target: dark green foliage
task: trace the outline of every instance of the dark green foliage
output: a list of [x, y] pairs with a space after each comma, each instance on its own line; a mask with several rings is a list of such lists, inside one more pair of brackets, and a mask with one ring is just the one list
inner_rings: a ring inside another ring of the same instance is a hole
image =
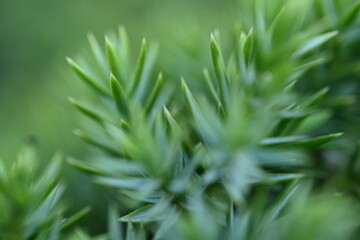
[[60, 200], [64, 191], [64, 185], [59, 180], [63, 156], [57, 153], [45, 169], [40, 169], [39, 162], [33, 147], [31, 143], [21, 151], [15, 161], [11, 162], [11, 167], [0, 160], [0, 207], [1, 211], [0, 226], [0, 238], [12, 240], [33, 239], [52, 239], [50, 240], [60, 239], [60, 232], [64, 231], [76, 223], [88, 213], [89, 209], [85, 208], [70, 218], [63, 218], [64, 209], [64, 205]]

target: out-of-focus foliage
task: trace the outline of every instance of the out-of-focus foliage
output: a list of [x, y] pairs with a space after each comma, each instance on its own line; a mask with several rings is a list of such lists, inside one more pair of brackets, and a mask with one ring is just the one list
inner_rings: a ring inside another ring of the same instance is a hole
[[11, 165], [3, 161], [0, 161], [0, 207], [1, 211], [0, 224], [0, 238], [9, 240], [36, 239], [58, 239], [60, 233], [74, 224], [86, 214], [90, 210], [86, 208], [70, 218], [63, 218], [64, 205], [60, 200], [64, 191], [64, 185], [59, 181], [63, 156], [59, 154], [55, 155], [53, 159], [44, 170], [39, 169], [39, 162], [33, 147], [30, 144], [21, 151], [15, 161], [11, 162]]

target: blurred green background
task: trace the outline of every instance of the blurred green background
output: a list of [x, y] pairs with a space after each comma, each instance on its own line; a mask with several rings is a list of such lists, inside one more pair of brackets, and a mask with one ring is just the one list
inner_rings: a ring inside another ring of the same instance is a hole
[[[145, 37], [150, 41], [160, 41], [160, 63], [163, 55], [176, 54], [171, 52], [171, 46], [182, 43], [180, 47], [192, 57], [196, 58], [206, 45], [210, 32], [216, 28], [226, 31], [232, 29], [235, 16], [237, 12], [236, 1], [232, 0], [214, 1], [203, 0], [199, 1], [184, 0], [180, 1], [152, 0], [154, 1], [106, 0], [99, 1], [91, 0], [68, 0], [60, 1], [38, 0], [1, 1], [0, 14], [0, 137], [0, 155], [5, 159], [11, 159], [22, 144], [29, 138], [35, 138], [38, 143], [38, 149], [42, 159], [47, 159], [58, 149], [70, 155], [81, 156], [83, 145], [72, 135], [71, 131], [76, 125], [75, 112], [67, 101], [67, 96], [79, 96], [81, 92], [87, 90], [66, 65], [65, 56], [75, 56], [87, 51], [86, 33], [93, 32], [101, 41], [104, 33], [116, 30], [119, 25], [124, 25], [129, 33], [134, 56], [136, 55], [141, 38]], [[178, 57], [172, 62], [166, 62], [170, 69], [176, 69], [180, 76], [181, 69]], [[203, 66], [199, 67], [200, 74]]]

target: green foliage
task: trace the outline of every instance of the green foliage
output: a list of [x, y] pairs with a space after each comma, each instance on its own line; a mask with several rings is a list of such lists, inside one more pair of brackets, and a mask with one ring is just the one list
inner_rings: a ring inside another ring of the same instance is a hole
[[[71, 100], [75, 107], [97, 123], [89, 129], [81, 130], [82, 139], [104, 150], [104, 154], [95, 157], [90, 161], [69, 160], [71, 164], [91, 174], [95, 183], [111, 189], [114, 201], [122, 207], [126, 214], [118, 220], [127, 224], [128, 228], [126, 235], [158, 239], [295, 239], [294, 232], [299, 239], [351, 239], [359, 226], [356, 216], [359, 211], [358, 203], [352, 204], [349, 196], [337, 196], [341, 188], [315, 184], [327, 172], [316, 164], [316, 154], [324, 153], [333, 146], [328, 143], [340, 137], [342, 133], [327, 133], [323, 135], [315, 135], [317, 128], [329, 120], [328, 110], [322, 106], [329, 88], [324, 88], [308, 96], [297, 90], [298, 82], [305, 81], [313, 69], [324, 65], [327, 48], [342, 34], [336, 26], [351, 23], [358, 8], [356, 3], [349, 11], [345, 11], [345, 20], [340, 20], [339, 25], [331, 25], [319, 18], [316, 6], [328, 4], [323, 1], [243, 1], [243, 15], [241, 31], [236, 33], [236, 41], [231, 54], [226, 62], [221, 49], [218, 33], [210, 36], [210, 46], [213, 71], [205, 70], [201, 90], [193, 92], [184, 79], [173, 91], [166, 87], [166, 75], [159, 74], [156, 81], [155, 58], [155, 48], [149, 48], [143, 39], [136, 66], [130, 68], [132, 61], [129, 57], [126, 36], [122, 27], [118, 39], [111, 41], [106, 37], [106, 52], [107, 66], [103, 66], [104, 54], [97, 50], [95, 56], [99, 71], [89, 78], [87, 67], [80, 67], [71, 59], [69, 63], [85, 82], [99, 92], [100, 108], [93, 109], [75, 100]], [[118, 225], [110, 223], [112, 239], [122, 239]], [[332, 212], [333, 207], [340, 204], [344, 206], [342, 210]], [[183, 95], [183, 101], [176, 98], [180, 90]], [[113, 211], [109, 219], [115, 219]]]
[[[40, 171], [32, 148], [26, 148], [10, 168], [2, 163], [0, 170], [0, 209], [6, 209], [4, 217], [0, 219], [0, 237], [6, 239], [111, 239], [115, 240], [150, 239], [245, 239], [356, 239], [360, 231], [359, 144], [351, 144], [357, 134], [347, 134], [347, 128], [337, 123], [342, 116], [348, 116], [347, 110], [353, 98], [333, 89], [338, 86], [359, 88], [356, 81], [357, 55], [345, 49], [360, 41], [357, 35], [359, 2], [350, 0], [272, 0], [244, 0], [239, 3], [241, 7], [240, 25], [234, 31], [233, 42], [223, 51], [219, 31], [210, 35], [208, 57], [212, 65], [203, 69], [203, 77], [192, 76], [192, 81], [178, 75], [179, 82], [171, 80], [177, 72], [171, 73], [156, 63], [158, 46], [142, 40], [137, 59], [133, 60], [126, 31], [121, 26], [116, 34], [105, 37], [104, 50], [93, 35], [88, 37], [93, 59], [79, 62], [67, 57], [70, 68], [95, 92], [95, 99], [88, 101], [69, 98], [70, 103], [86, 117], [82, 125], [73, 132], [92, 147], [91, 157], [85, 161], [69, 157], [67, 162], [90, 175], [93, 182], [109, 190], [110, 198], [108, 209], [108, 231], [94, 238], [79, 227], [70, 232], [68, 230], [90, 210], [85, 208], [70, 218], [63, 220], [64, 208], [60, 200], [63, 186], [59, 181], [61, 157], [56, 156], [47, 169]], [[185, 62], [189, 72], [194, 72], [193, 66]], [[340, 49], [339, 59], [335, 54]], [[349, 77], [343, 84], [339, 82]]]
[[59, 239], [60, 232], [68, 228], [84, 216], [90, 210], [85, 208], [71, 218], [63, 219], [64, 205], [60, 200], [64, 190], [64, 185], [59, 180], [63, 156], [60, 154], [56, 154], [53, 159], [45, 169], [40, 169], [36, 154], [32, 145], [28, 144], [19, 154], [15, 161], [13, 161], [9, 167], [4, 161], [0, 161], [0, 205], [1, 212], [0, 225], [0, 235], [1, 239], [18, 239]]

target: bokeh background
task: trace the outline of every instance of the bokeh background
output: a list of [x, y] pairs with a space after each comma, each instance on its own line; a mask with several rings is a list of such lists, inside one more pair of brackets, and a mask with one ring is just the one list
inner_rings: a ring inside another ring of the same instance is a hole
[[[30, 137], [36, 140], [39, 146], [38, 150], [43, 159], [49, 158], [57, 149], [72, 155], [81, 155], [83, 145], [70, 133], [76, 125], [74, 111], [67, 101], [67, 96], [78, 95], [79, 91], [87, 90], [66, 65], [65, 57], [82, 54], [88, 50], [86, 37], [87, 33], [92, 32], [97, 36], [99, 40], [103, 40], [103, 34], [110, 31], [115, 31], [119, 25], [125, 26], [130, 36], [133, 54], [137, 54], [139, 44], [142, 37], [146, 37], [150, 41], [156, 41], [160, 43], [160, 50], [159, 63], [163, 56], [171, 54], [172, 45], [181, 44], [181, 49], [195, 59], [200, 51], [204, 51], [210, 32], [217, 28], [221, 31], [231, 31], [237, 11], [235, 0], [200, 0], [196, 1], [186, 0], [178, 1], [164, 0], [140, 1], [124, 0], [66, 0], [60, 1], [38, 0], [14, 0], [10, 1], [1, 1], [0, 10], [0, 143], [0, 155], [6, 159], [12, 158], [21, 145]], [[177, 69], [180, 75], [181, 61], [189, 60], [186, 56], [182, 59], [178, 59], [181, 54], [177, 53], [177, 59], [172, 62], [166, 62], [170, 69]]]
[[[179, 80], [181, 75], [196, 76], [202, 74], [202, 69], [211, 58], [208, 44], [210, 33], [217, 28], [221, 32], [232, 32], [238, 11], [236, 0], [184, 0], [180, 1], [170, 0], [100, 0], [65, 0], [61, 1], [47, 0], [16, 0], [6, 1], [2, 0], [0, 6], [0, 157], [7, 161], [13, 161], [18, 150], [31, 139], [37, 143], [37, 150], [41, 161], [48, 161], [57, 150], [67, 155], [82, 159], [86, 157], [88, 149], [84, 143], [71, 133], [77, 127], [79, 115], [68, 102], [67, 97], [72, 96], [80, 97], [89, 94], [87, 87], [78, 79], [65, 62], [65, 56], [75, 57], [86, 54], [89, 50], [86, 37], [91, 31], [103, 44], [104, 34], [116, 30], [121, 24], [127, 29], [131, 42], [132, 54], [135, 60], [142, 37], [146, 37], [149, 42], [158, 42], [160, 46], [159, 63], [175, 80]], [[101, 232], [106, 227], [101, 223], [106, 217], [106, 194], [94, 186], [81, 174], [65, 164], [64, 178], [68, 186], [67, 198], [71, 211], [76, 211], [87, 203], [93, 207], [93, 217], [88, 219], [97, 219], [97, 222], [87, 222], [83, 225], [90, 226], [92, 231]], [[184, 67], [191, 65], [190, 69]]]

